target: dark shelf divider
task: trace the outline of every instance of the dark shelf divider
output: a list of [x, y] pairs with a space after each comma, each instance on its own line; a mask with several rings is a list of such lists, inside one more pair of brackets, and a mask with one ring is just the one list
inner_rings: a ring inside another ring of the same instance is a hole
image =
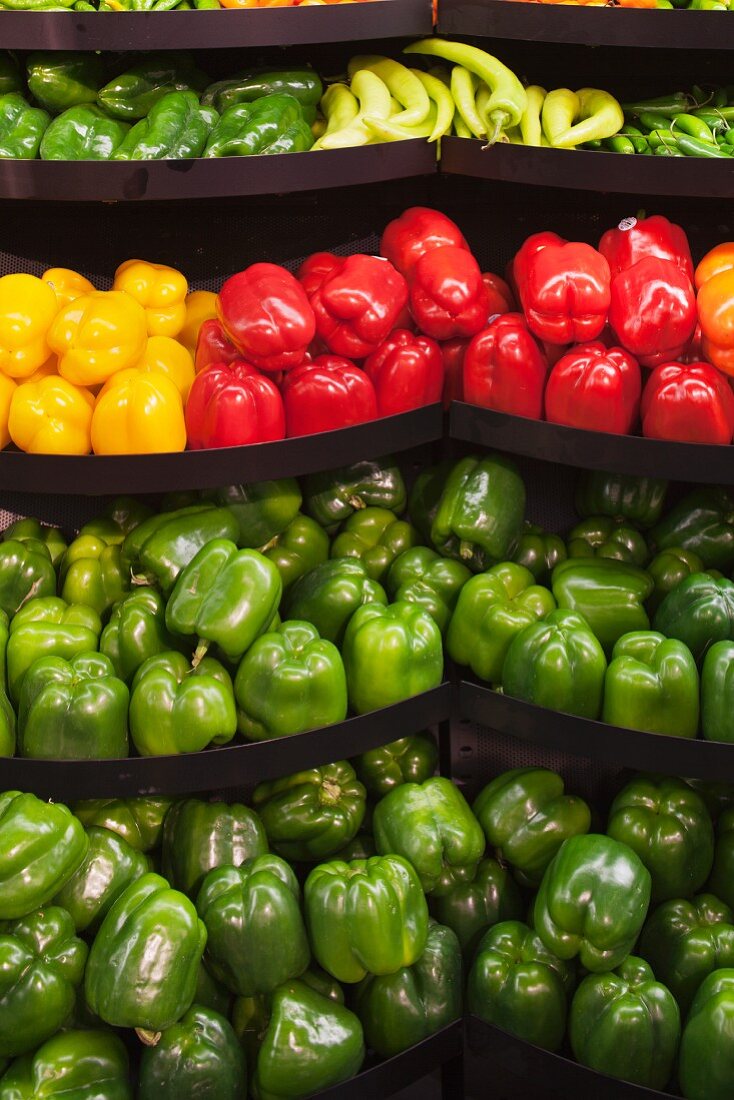
[[[380, 1100], [384, 1097], [391, 1096], [450, 1061], [460, 1056], [463, 1048], [463, 1020], [458, 1020], [428, 1038], [399, 1054], [364, 1071], [351, 1080], [318, 1093], [319, 1100]], [[449, 1100], [461, 1100], [458, 1096]]]

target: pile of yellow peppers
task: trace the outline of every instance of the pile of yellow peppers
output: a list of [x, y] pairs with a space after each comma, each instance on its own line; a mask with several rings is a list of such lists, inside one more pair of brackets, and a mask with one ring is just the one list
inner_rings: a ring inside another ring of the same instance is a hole
[[186, 279], [179, 271], [164, 265], [133, 259], [118, 266], [111, 291], [98, 291], [82, 274], [63, 268], [50, 268], [39, 278], [25, 273], [0, 277], [0, 447], [12, 442], [24, 452], [51, 454], [122, 454], [184, 451], [186, 444], [184, 407], [194, 376], [194, 354], [199, 327], [204, 320], [215, 316], [215, 294], [204, 291], [189, 293]]

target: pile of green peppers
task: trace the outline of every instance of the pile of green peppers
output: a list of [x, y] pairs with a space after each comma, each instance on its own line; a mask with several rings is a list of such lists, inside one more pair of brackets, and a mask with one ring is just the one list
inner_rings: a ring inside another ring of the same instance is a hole
[[[616, 136], [583, 147], [598, 148], [625, 154], [651, 154], [663, 156], [689, 156], [707, 158], [725, 158], [734, 155], [734, 86], [707, 88], [696, 86], [689, 92], [678, 91], [669, 95], [623, 104], [625, 124]], [[718, 0], [693, 0], [692, 7], [727, 10], [729, 5]], [[658, 0], [658, 7], [663, 2], [672, 7], [669, 0]]]
[[322, 92], [320, 77], [309, 67], [279, 71], [251, 69], [216, 84], [197, 67], [191, 55], [174, 52], [151, 54], [122, 72], [119, 62], [94, 53], [31, 53], [26, 59], [24, 72], [13, 54], [0, 53], [0, 158], [59, 160], [129, 160], [215, 158], [310, 150], [314, 140], [311, 128]]

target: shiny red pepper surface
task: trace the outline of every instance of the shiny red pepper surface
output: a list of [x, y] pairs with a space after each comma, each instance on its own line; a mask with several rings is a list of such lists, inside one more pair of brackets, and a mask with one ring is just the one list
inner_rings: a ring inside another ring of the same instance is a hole
[[383, 233], [380, 244], [381, 255], [388, 259], [398, 271], [407, 277], [421, 256], [435, 248], [451, 245], [468, 250], [468, 246], [458, 226], [449, 218], [439, 211], [424, 207], [411, 207], [400, 216], [389, 223]]
[[471, 340], [464, 338], [456, 338], [452, 340], [445, 341], [440, 344], [444, 367], [443, 405], [447, 410], [453, 400], [464, 401], [463, 378], [463, 367], [465, 352]]
[[286, 269], [271, 263], [258, 263], [231, 277], [223, 285], [218, 295], [217, 311], [226, 336], [256, 368], [270, 372], [289, 369], [302, 362], [315, 333], [314, 315], [303, 287]]
[[545, 390], [545, 414], [548, 421], [589, 430], [621, 434], [628, 434], [637, 422], [641, 387], [641, 378], [639, 366], [634, 358], [622, 348], [607, 348], [601, 341], [576, 346], [559, 359], [550, 372]]
[[305, 363], [287, 374], [281, 387], [285, 412], [287, 437], [291, 437], [339, 429], [374, 419], [378, 415], [376, 394], [373, 385], [366, 373], [349, 360], [335, 355], [321, 355], [309, 363]]
[[442, 246], [425, 253], [415, 264], [410, 275], [410, 308], [415, 323], [422, 332], [438, 340], [473, 336], [486, 325], [488, 318], [488, 293], [478, 264], [470, 252], [456, 246]]
[[189, 448], [195, 449], [244, 445], [283, 439], [285, 435], [285, 417], [281, 395], [273, 380], [257, 371], [252, 365], [240, 359], [230, 364], [220, 363], [211, 364], [197, 375], [190, 390], [185, 411], [185, 417]]
[[612, 277], [609, 322], [620, 344], [639, 360], [642, 366], [651, 367], [677, 359], [688, 345], [695, 330], [697, 318], [695, 293], [690, 279], [674, 261], [649, 255]]
[[197, 373], [213, 363], [230, 363], [237, 359], [241, 358], [241, 354], [230, 341], [225, 334], [221, 322], [215, 319], [208, 319], [202, 323], [199, 330], [195, 354], [195, 369]]
[[506, 313], [493, 321], [488, 327], [473, 338], [465, 353], [463, 367], [463, 393], [466, 401], [480, 406], [535, 419], [542, 417], [544, 387], [549, 364], [538, 343], [529, 330], [522, 313]]
[[425, 336], [417, 336], [405, 329], [397, 329], [365, 360], [364, 368], [375, 388], [379, 416], [393, 415], [441, 401], [444, 378], [444, 364], [440, 346], [435, 340]]
[[674, 362], [660, 365], [651, 373], [642, 396], [641, 408], [643, 435], [649, 438], [694, 443], [730, 444], [734, 435], [734, 394], [725, 376], [708, 363], [702, 362], [687, 365]]
[[599, 244], [599, 250], [607, 260], [612, 278], [620, 272], [626, 270], [648, 255], [674, 262], [689, 281], [693, 281], [694, 270], [688, 238], [683, 229], [663, 216], [654, 215], [647, 218], [626, 218], [615, 228], [604, 233]]

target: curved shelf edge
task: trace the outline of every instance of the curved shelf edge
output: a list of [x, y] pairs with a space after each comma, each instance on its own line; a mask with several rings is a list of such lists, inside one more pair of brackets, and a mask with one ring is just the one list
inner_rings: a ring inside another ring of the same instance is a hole
[[607, 1076], [582, 1065], [564, 1056], [546, 1051], [470, 1014], [465, 1021], [467, 1050], [469, 1054], [492, 1061], [494, 1067], [503, 1067], [532, 1086], [542, 1082], [549, 1098], [571, 1095], [582, 1097], [592, 1097], [596, 1100], [677, 1100], [674, 1094], [659, 1091]]
[[[734, 161], [712, 160], [684, 157], [676, 158], [621, 154], [583, 150], [539, 149], [505, 143], [486, 148], [481, 140], [447, 137], [442, 140], [441, 173], [545, 187], [620, 193], [725, 198], [734, 197]], [[518, 6], [512, 0], [496, 0]]]
[[[436, 173], [436, 149], [422, 139], [410, 140], [336, 150], [221, 158], [116, 162], [110, 161], [81, 161], [0, 160], [0, 199], [70, 201], [165, 201], [280, 194], [358, 185]], [[383, 0], [397, 6], [403, 0]]]
[[678, 443], [589, 431], [530, 419], [454, 401], [450, 409], [449, 430], [450, 438], [564, 465], [622, 473], [644, 474], [676, 480], [704, 483], [729, 483], [734, 481], [734, 449], [730, 446]]
[[184, 755], [85, 761], [34, 760], [15, 757], [1, 760], [4, 788], [29, 791], [41, 797], [67, 801], [94, 797], [175, 794], [222, 789], [274, 778], [350, 757], [448, 719], [451, 711], [451, 687], [447, 681], [436, 688], [377, 711], [304, 733], [260, 742], [232, 745]]
[[729, 774], [734, 763], [734, 746], [726, 743], [682, 738], [627, 729], [545, 708], [496, 692], [486, 685], [472, 680], [461, 680], [458, 693], [458, 717], [490, 728], [494, 731], [545, 747], [613, 765], [679, 776], [719, 781], [723, 775]]
[[597, 7], [568, 8], [561, 5], [541, 5], [537, 3], [519, 3], [506, 0], [441, 0], [439, 7], [438, 32], [442, 33], [541, 42], [574, 44], [645, 47], [718, 50], [734, 48], [734, 29], [726, 20], [726, 12], [678, 11], [666, 14], [660, 11]]
[[96, 496], [123, 493], [160, 493], [185, 486], [191, 489], [213, 488], [245, 481], [259, 481], [306, 474], [347, 464], [368, 457], [374, 457], [441, 440], [443, 431], [443, 410], [437, 404], [343, 429], [269, 443], [166, 454], [60, 456], [27, 454], [15, 451], [0, 451], [0, 491], [38, 492], [41, 485], [46, 493]]

